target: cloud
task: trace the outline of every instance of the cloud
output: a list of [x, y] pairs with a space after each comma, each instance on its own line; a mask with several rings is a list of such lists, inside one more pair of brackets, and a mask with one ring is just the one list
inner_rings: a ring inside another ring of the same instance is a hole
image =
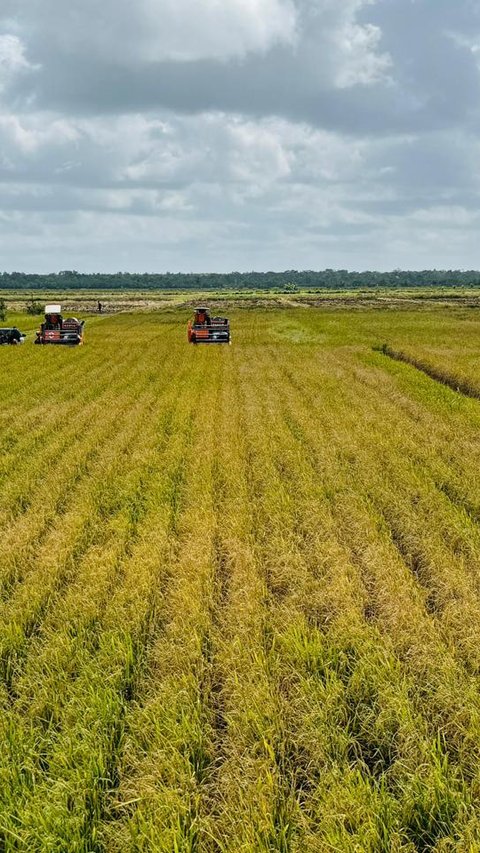
[[106, 0], [100, 6], [92, 0], [75, 0], [67, 4], [59, 0], [20, 0], [17, 22], [30, 33], [30, 51], [44, 71], [33, 81], [19, 81], [15, 97], [34, 101], [39, 108], [97, 113], [163, 109], [194, 111], [218, 110], [281, 115], [320, 123], [323, 114], [334, 111], [330, 93], [370, 86], [387, 80], [391, 61], [381, 46], [381, 31], [377, 25], [358, 22], [357, 15], [369, 0], [241, 0], [146, 0], [134, 5], [123, 0]]
[[29, 62], [26, 56], [25, 45], [17, 35], [9, 33], [0, 33], [0, 92], [12, 81], [14, 77], [23, 73], [33, 71], [38, 69], [38, 67]]
[[4, 265], [44, 269], [230, 269], [339, 266], [478, 266], [476, 243], [480, 181], [478, 131], [480, 106], [480, 7], [465, 0], [320, 0], [145, 0], [135, 4], [123, 1], [3, 0], [0, 21], [0, 243]]
[[61, 0], [20, 0], [14, 13], [20, 22], [28, 23], [38, 50], [43, 53], [46, 46], [64, 56], [90, 62], [109, 63], [130, 66], [170, 61], [192, 62], [203, 59], [225, 60], [234, 57], [242, 57], [253, 51], [264, 52], [278, 42], [292, 43], [295, 37], [296, 19], [296, 7], [291, 0], [206, 0], [200, 3], [195, 0], [138, 0], [137, 4], [126, 0], [105, 0], [100, 4], [94, 0], [71, 0], [67, 4]]
[[[364, 257], [363, 266], [377, 266], [385, 255], [386, 233], [394, 256], [390, 266], [403, 265], [399, 247], [407, 245], [394, 235], [409, 233], [409, 257], [423, 262], [425, 248], [434, 245], [432, 233], [454, 234], [450, 246], [458, 246], [460, 223], [465, 245], [479, 223], [476, 211], [463, 204], [459, 189], [468, 179], [471, 192], [475, 150], [469, 152], [461, 137], [445, 136], [429, 171], [426, 167], [429, 149], [422, 137], [350, 140], [337, 133], [270, 117], [260, 121], [219, 113], [200, 116], [121, 116], [107, 123], [100, 117], [61, 121], [45, 115], [0, 122], [0, 148], [10, 157], [10, 169], [3, 168], [3, 231], [9, 234], [6, 258], [14, 251], [20, 221], [24, 251], [45, 269], [55, 268], [54, 256], [60, 267], [69, 268], [68, 258], [73, 254], [76, 268], [106, 268], [102, 253], [113, 267], [140, 269], [185, 268], [203, 270], [223, 268], [344, 266]], [[450, 179], [436, 188], [435, 174], [450, 162]], [[445, 256], [446, 244], [438, 240], [437, 250]], [[88, 241], [88, 252], [82, 255], [84, 241]], [[30, 237], [25, 234], [26, 223], [30, 223]], [[463, 173], [455, 169], [463, 161]]]

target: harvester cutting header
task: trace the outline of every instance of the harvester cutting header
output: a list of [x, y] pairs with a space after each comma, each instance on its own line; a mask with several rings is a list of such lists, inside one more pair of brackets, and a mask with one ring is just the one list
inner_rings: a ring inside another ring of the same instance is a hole
[[75, 318], [71, 318], [63, 319], [61, 312], [61, 306], [58, 304], [51, 304], [45, 306], [45, 320], [41, 325], [39, 330], [37, 330], [35, 344], [51, 344], [58, 345], [75, 346], [83, 344], [84, 340], [84, 321], [80, 321]]
[[231, 343], [230, 332], [230, 326], [228, 318], [215, 317], [211, 317], [208, 308], [204, 307], [199, 307], [195, 309], [194, 319], [188, 322], [188, 341], [191, 343], [211, 343], [215, 344], [224, 343]]

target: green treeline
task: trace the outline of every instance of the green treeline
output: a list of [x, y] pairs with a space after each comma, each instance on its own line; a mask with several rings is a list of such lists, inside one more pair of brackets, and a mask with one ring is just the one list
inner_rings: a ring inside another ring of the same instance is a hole
[[31, 274], [18, 272], [0, 273], [0, 290], [67, 290], [65, 289], [134, 291], [163, 290], [264, 290], [276, 289], [287, 290], [324, 288], [337, 289], [347, 289], [446, 286], [480, 286], [480, 271], [440, 270], [378, 272], [372, 271], [356, 272], [328, 269], [322, 271], [248, 272], [217, 273], [205, 274], [183, 273], [148, 274], [119, 272], [114, 274], [83, 274], [74, 270], [48, 274]]

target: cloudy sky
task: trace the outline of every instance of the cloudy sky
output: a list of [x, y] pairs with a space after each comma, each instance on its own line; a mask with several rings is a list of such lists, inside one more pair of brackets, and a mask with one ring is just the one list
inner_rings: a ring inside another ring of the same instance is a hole
[[73, 268], [83, 271], [206, 271], [348, 268], [480, 268], [480, 3], [476, 0], [136, 0], [0, 0], [0, 269], [46, 272]]

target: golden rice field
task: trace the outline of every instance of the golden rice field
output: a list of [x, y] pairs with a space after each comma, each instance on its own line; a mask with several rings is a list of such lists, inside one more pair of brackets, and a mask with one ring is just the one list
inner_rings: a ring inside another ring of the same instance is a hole
[[[480, 851], [480, 402], [441, 384], [442, 372], [480, 390], [480, 315], [466, 308], [401, 310], [312, 310], [237, 310], [232, 317], [233, 343], [229, 348], [187, 346], [184, 313], [121, 315], [87, 320], [85, 347], [74, 350], [26, 345], [0, 349], [0, 851], [35, 853], [322, 853], [326, 851]], [[384, 345], [436, 370], [436, 378], [377, 349]]]

